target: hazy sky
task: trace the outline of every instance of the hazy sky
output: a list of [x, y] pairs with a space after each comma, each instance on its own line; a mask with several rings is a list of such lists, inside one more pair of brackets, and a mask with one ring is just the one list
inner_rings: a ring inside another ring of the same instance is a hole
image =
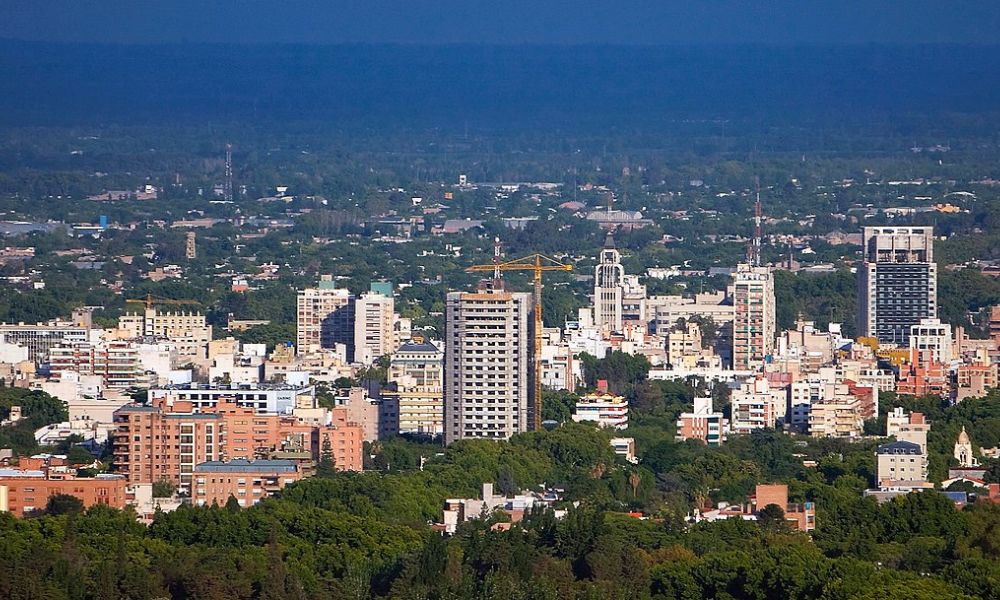
[[439, 43], [526, 43], [699, 44], [760, 42], [773, 44], [944, 43], [1000, 44], [1000, 0], [769, 0], [287, 0], [283, 1], [235, 0], [0, 0], [0, 37], [33, 40], [143, 43], [162, 42]]

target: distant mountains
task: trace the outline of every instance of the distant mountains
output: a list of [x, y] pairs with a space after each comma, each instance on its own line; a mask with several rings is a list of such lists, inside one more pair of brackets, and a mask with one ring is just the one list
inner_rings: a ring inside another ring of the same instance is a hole
[[249, 120], [271, 122], [318, 119], [365, 127], [391, 125], [427, 127], [462, 121], [502, 128], [646, 126], [686, 119], [727, 119], [760, 123], [864, 121], [892, 115], [995, 111], [1000, 104], [1000, 46], [820, 47], [713, 46], [709, 47], [531, 46], [403, 46], [183, 45], [131, 46], [31, 43], [0, 39], [0, 125], [69, 125], [81, 123], [153, 123]]

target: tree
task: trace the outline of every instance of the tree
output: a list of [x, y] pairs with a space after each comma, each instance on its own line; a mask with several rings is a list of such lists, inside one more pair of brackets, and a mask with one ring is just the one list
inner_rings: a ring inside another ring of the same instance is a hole
[[51, 515], [76, 514], [82, 512], [84, 508], [83, 502], [75, 496], [64, 494], [54, 494], [48, 498], [45, 509], [45, 513]]
[[317, 465], [316, 476], [324, 478], [333, 477], [336, 472], [335, 458], [332, 449], [332, 443], [328, 436], [324, 436], [321, 449], [321, 454], [320, 459]]
[[777, 531], [786, 529], [787, 525], [785, 519], [785, 512], [783, 508], [774, 504], [769, 504], [758, 511], [757, 519], [758, 523], [763, 530], [768, 531]]
[[155, 498], [163, 498], [172, 497], [176, 490], [176, 486], [170, 480], [164, 479], [159, 479], [152, 484], [152, 496]]

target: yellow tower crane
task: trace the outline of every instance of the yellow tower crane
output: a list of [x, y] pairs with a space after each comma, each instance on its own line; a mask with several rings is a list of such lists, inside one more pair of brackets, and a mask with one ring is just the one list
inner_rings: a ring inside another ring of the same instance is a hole
[[503, 271], [529, 271], [533, 273], [534, 295], [534, 400], [533, 427], [536, 431], [541, 429], [542, 417], [542, 362], [541, 355], [543, 322], [542, 315], [542, 273], [548, 271], [560, 271], [567, 272], [572, 271], [572, 266], [560, 262], [544, 255], [536, 253], [517, 259], [505, 262], [500, 262], [499, 242], [497, 242], [493, 264], [475, 265], [467, 268], [465, 272], [492, 272], [494, 281], [499, 282]]

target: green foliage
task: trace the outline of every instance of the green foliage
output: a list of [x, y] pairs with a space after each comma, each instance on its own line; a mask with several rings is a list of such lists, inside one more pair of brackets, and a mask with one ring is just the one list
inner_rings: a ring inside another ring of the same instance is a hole
[[0, 391], [0, 420], [8, 419], [11, 406], [20, 406], [22, 411], [22, 419], [13, 425], [0, 427], [0, 447], [12, 448], [18, 455], [31, 454], [39, 449], [34, 436], [35, 430], [46, 425], [66, 421], [68, 417], [67, 409], [62, 401], [44, 392], [27, 390], [20, 388], [2, 387]]

